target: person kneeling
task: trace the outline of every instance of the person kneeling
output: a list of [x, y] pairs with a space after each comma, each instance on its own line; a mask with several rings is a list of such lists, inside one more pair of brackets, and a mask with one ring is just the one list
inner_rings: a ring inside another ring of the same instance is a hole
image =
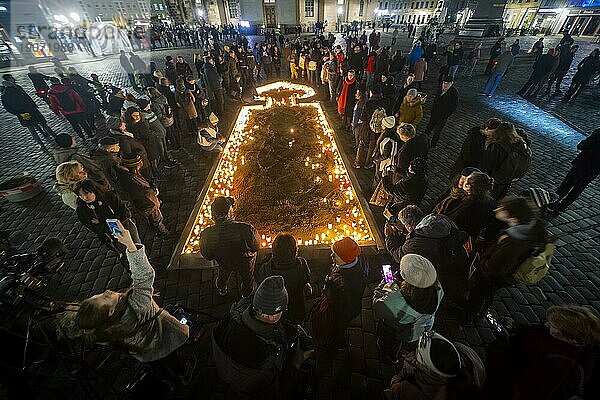
[[126, 247], [126, 253], [131, 272], [132, 286], [124, 292], [116, 292], [109, 290], [86, 299], [81, 302], [75, 314], [67, 312], [58, 322], [67, 338], [74, 339], [83, 339], [85, 343], [107, 342], [126, 351], [142, 363], [150, 363], [160, 360], [160, 366], [164, 368], [166, 373], [178, 376], [184, 384], [188, 383], [194, 365], [184, 366], [177, 351], [186, 343], [189, 335], [189, 328], [157, 305], [152, 296], [155, 272], [148, 260], [144, 246], [135, 244], [129, 231], [118, 221], [118, 229], [114, 234], [117, 240]]
[[197, 142], [202, 150], [207, 152], [216, 151], [222, 152], [223, 148], [223, 144], [225, 140], [218, 132], [218, 126], [219, 118], [213, 113], [211, 113], [208, 119], [208, 124], [204, 127], [199, 129], [197, 136]]
[[229, 385], [234, 392], [252, 399], [281, 399], [294, 398], [293, 393], [296, 388], [301, 364], [309, 357], [312, 351], [304, 351], [296, 340], [299, 328], [280, 319], [288, 303], [288, 295], [282, 276], [269, 276], [261, 283], [253, 297], [244, 298], [233, 304], [230, 311], [214, 329], [212, 337], [214, 361], [220, 378]]

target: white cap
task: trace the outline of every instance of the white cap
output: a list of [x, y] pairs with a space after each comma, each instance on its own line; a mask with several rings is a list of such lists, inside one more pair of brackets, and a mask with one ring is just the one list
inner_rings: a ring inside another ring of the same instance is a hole
[[400, 273], [402, 278], [409, 284], [418, 288], [426, 288], [431, 286], [436, 282], [437, 274], [433, 264], [426, 258], [417, 254], [407, 254], [400, 260]]
[[394, 115], [393, 115], [385, 117], [382, 121], [382, 126], [386, 128], [393, 128], [395, 125], [396, 120]]

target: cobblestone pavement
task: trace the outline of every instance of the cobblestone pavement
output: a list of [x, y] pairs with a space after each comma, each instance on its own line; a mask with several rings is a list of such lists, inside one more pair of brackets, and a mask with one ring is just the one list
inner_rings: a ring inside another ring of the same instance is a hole
[[[21, 250], [31, 249], [46, 237], [55, 236], [64, 240], [70, 250], [65, 267], [49, 282], [48, 295], [59, 300], [80, 300], [109, 288], [115, 290], [126, 288], [131, 281], [112, 253], [102, 246], [89, 231], [77, 222], [73, 211], [63, 204], [52, 188], [55, 165], [49, 155], [38, 150], [26, 131], [18, 126], [17, 119], [0, 109], [0, 137], [4, 150], [0, 156], [0, 181], [25, 171], [42, 181], [45, 192], [32, 200], [18, 204], [0, 203], [4, 212], [0, 218], [0, 229], [12, 229], [26, 234]], [[514, 94], [527, 77], [529, 71], [516, 67], [512, 77], [503, 82], [496, 97], [489, 99], [476, 95], [484, 83], [484, 77], [458, 79], [456, 85], [460, 94], [460, 104], [457, 113], [450, 118], [438, 146], [430, 155], [430, 186], [424, 201], [424, 208], [429, 210], [446, 187], [447, 166], [454, 161], [467, 130], [493, 116], [499, 116], [524, 128], [533, 142], [534, 157], [532, 169], [512, 191], [530, 187], [557, 188], [576, 153], [576, 145], [599, 119], [578, 130], [560, 120], [572, 120], [575, 114], [591, 115], [598, 110], [582, 98], [565, 108], [555, 110], [560, 119]], [[573, 303], [589, 305], [600, 313], [598, 262], [600, 258], [600, 189], [594, 181], [566, 213], [551, 221], [549, 229], [561, 237], [551, 273], [535, 287], [521, 286], [500, 290], [492, 307], [498, 315], [511, 315], [518, 323], [537, 322], [543, 319], [545, 309], [552, 304]], [[164, 270], [168, 260], [215, 158], [197, 152], [193, 137], [185, 137], [185, 150], [174, 154], [180, 168], [165, 173], [159, 184], [167, 226], [174, 232], [166, 239], [155, 238], [141, 222], [142, 237], [157, 273], [156, 290], [160, 292], [160, 304], [178, 302], [183, 306], [204, 311], [202, 318], [208, 321], [226, 311], [235, 293], [222, 298], [213, 292], [213, 272], [209, 270]], [[376, 346], [373, 315], [370, 306], [371, 291], [378, 278], [374, 275], [363, 299], [363, 311], [348, 331], [348, 348], [337, 355], [326, 367], [319, 370], [318, 399], [379, 398], [394, 371], [392, 365], [383, 362]], [[228, 398], [226, 386], [219, 380], [210, 357], [208, 334], [197, 343], [201, 350], [196, 377], [192, 385], [179, 391], [176, 397]], [[481, 352], [482, 345], [493, 340], [492, 331], [485, 322], [460, 326], [455, 319], [441, 311], [437, 315], [436, 329], [456, 339], [466, 341]], [[81, 74], [98, 73], [101, 80], [124, 86], [126, 79], [115, 56], [104, 60], [76, 65]], [[74, 384], [50, 385], [42, 398], [81, 398], [81, 393]], [[332, 122], [343, 138], [342, 151], [351, 153], [351, 135], [342, 133], [334, 108], [328, 104], [326, 109]], [[193, 49], [144, 53], [143, 58], [159, 62], [167, 55], [183, 54], [190, 61]], [[55, 131], [72, 133], [66, 122], [53, 116], [45, 105], [41, 105], [44, 114]], [[313, 287], [320, 288], [329, 265], [311, 264]], [[369, 172], [361, 170], [359, 174], [360, 191], [370, 195]], [[32, 89], [24, 71], [17, 71], [17, 80], [31, 93]], [[222, 129], [226, 129], [235, 114], [232, 103], [222, 123]], [[423, 88], [429, 95], [425, 113], [427, 117], [434, 93], [432, 83]], [[124, 378], [127, 374], [114, 366], [108, 373]], [[384, 255], [371, 259], [376, 274]], [[428, 121], [422, 121], [419, 128], [423, 129]], [[437, 78], [437, 71], [433, 70], [430, 75]], [[91, 144], [83, 144], [84, 149], [90, 149]], [[49, 68], [41, 71], [51, 73]]]

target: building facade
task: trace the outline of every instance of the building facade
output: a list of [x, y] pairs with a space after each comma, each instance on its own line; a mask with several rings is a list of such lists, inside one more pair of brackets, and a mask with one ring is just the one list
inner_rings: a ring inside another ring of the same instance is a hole
[[445, 20], [447, 15], [446, 0], [440, 0], [421, 1], [405, 0], [393, 0], [391, 1], [380, 1], [375, 11], [380, 21], [396, 24], [407, 24], [409, 23], [418, 25], [425, 24], [435, 18], [439, 21]]
[[536, 17], [539, 6], [539, 0], [507, 0], [503, 17], [506, 29], [520, 30], [521, 29], [530, 29], [532, 26]]
[[568, 14], [564, 23], [560, 29], [569, 31], [573, 35], [580, 36], [596, 36], [600, 34], [600, 0], [569, 0], [567, 4], [568, 6]]
[[556, 34], [561, 30], [567, 18], [569, 11], [567, 7], [567, 0], [540, 0], [536, 17], [532, 27], [538, 29], [545, 34]]
[[229, 24], [240, 25], [246, 28], [253, 27], [280, 28], [301, 26], [310, 29], [317, 21], [324, 22], [326, 31], [335, 30], [338, 23], [347, 23], [353, 21], [374, 21], [377, 17], [376, 9], [379, 3], [373, 0], [206, 0], [207, 22], [211, 24]]

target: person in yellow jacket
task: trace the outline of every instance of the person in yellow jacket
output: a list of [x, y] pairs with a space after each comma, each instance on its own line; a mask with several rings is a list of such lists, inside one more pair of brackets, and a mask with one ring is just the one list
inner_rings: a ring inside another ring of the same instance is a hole
[[415, 126], [422, 120], [423, 116], [423, 104], [425, 100], [426, 96], [423, 92], [419, 92], [415, 89], [410, 89], [407, 93], [402, 102], [400, 108], [399, 123], [409, 123]]

